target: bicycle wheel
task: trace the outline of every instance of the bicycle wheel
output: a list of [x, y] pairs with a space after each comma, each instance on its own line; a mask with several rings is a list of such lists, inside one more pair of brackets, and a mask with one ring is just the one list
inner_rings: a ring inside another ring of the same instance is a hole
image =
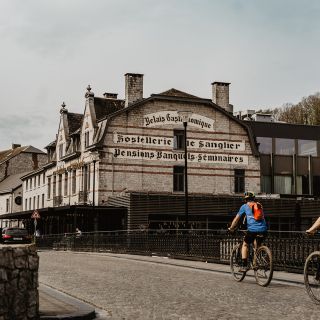
[[230, 259], [230, 264], [231, 272], [235, 280], [239, 282], [243, 280], [245, 278], [246, 272], [240, 271], [242, 261], [241, 250], [241, 244], [238, 244], [233, 248]]
[[304, 270], [304, 281], [307, 293], [315, 303], [320, 304], [320, 251], [315, 251], [308, 256], [305, 263]]
[[255, 256], [254, 267], [254, 273], [256, 281], [260, 286], [267, 286], [270, 284], [273, 274], [273, 263], [272, 256], [271, 252], [269, 248], [265, 246], [262, 246], [257, 249]]

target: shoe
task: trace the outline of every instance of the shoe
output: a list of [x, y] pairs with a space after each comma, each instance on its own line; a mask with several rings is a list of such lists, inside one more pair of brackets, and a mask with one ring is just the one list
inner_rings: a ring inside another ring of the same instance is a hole
[[243, 273], [247, 272], [250, 268], [247, 266], [242, 266], [239, 268], [239, 272]]

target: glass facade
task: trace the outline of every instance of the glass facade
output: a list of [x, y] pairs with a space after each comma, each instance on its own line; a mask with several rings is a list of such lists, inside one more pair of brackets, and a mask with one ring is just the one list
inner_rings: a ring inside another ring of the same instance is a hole
[[320, 176], [313, 176], [312, 182], [313, 184], [312, 183], [313, 189], [313, 194], [316, 196], [320, 196]]
[[259, 144], [258, 148], [260, 153], [263, 154], [271, 154], [272, 152], [272, 138], [268, 137], [257, 137], [256, 139], [258, 144]]
[[272, 192], [271, 185], [271, 176], [267, 176], [265, 175], [261, 177], [261, 192], [266, 193], [270, 193]]
[[282, 175], [277, 175], [275, 176], [274, 177], [274, 193], [279, 194], [292, 194], [292, 176]]
[[303, 176], [298, 176], [296, 177], [297, 189], [297, 194], [309, 194], [309, 177], [306, 175], [301, 175]]
[[295, 152], [295, 146], [294, 139], [290, 139], [276, 138], [275, 141], [275, 154], [282, 155], [293, 155]]
[[313, 156], [317, 156], [317, 141], [311, 140], [298, 140], [298, 155], [304, 156], [309, 155]]

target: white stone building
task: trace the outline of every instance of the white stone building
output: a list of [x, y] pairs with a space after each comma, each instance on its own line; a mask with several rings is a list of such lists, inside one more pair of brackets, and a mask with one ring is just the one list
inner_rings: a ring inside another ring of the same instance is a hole
[[[232, 115], [232, 106], [229, 102], [229, 83], [215, 82], [211, 84], [211, 99], [197, 97], [173, 88], [158, 94], [153, 94], [147, 98], [143, 98], [143, 75], [127, 73], [125, 77], [125, 99], [118, 99], [116, 93], [106, 93], [101, 97], [96, 97], [89, 86], [85, 95], [85, 104], [83, 113], [70, 113], [62, 103], [56, 139], [47, 146], [48, 160], [44, 166], [22, 177], [23, 183], [23, 212], [19, 218], [30, 216], [33, 210], [39, 209], [41, 216], [40, 225], [44, 233], [74, 232], [76, 225], [83, 231], [125, 229], [166, 226], [185, 227], [186, 213], [184, 203], [186, 194], [185, 183], [185, 163], [184, 154], [185, 129], [180, 111], [190, 112], [186, 123], [189, 214], [190, 226], [198, 228], [213, 228], [230, 220], [229, 213], [236, 211], [241, 203], [240, 197], [245, 190], [251, 190], [257, 193], [261, 193], [261, 181], [266, 185], [272, 161], [260, 156], [257, 140], [265, 141], [259, 137], [268, 133], [249, 123]], [[280, 164], [277, 168], [278, 180], [287, 172], [282, 172], [281, 165], [288, 161], [280, 157], [273, 160]], [[263, 164], [264, 176], [261, 176], [261, 163]], [[296, 208], [294, 202], [287, 207]], [[297, 182], [296, 190], [301, 190]], [[277, 204], [272, 204], [276, 210]], [[277, 123], [270, 123], [276, 127]]]

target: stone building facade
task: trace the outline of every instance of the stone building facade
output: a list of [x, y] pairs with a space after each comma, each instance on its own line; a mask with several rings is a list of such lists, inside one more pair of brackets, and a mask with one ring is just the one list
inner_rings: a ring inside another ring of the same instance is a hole
[[[5, 150], [0, 152], [0, 216], [16, 212], [20, 212], [24, 210], [23, 203], [23, 191], [21, 178], [28, 172], [30, 172], [43, 166], [47, 161], [47, 155], [42, 151], [32, 146], [22, 146], [17, 144], [13, 144], [11, 149]], [[0, 220], [0, 227], [19, 225], [19, 222], [15, 220]]]
[[[143, 74], [125, 74], [125, 100], [118, 99], [116, 93], [106, 93], [101, 97], [96, 97], [90, 87], [86, 88], [84, 113], [78, 114], [69, 112], [64, 103], [61, 107], [57, 138], [47, 146], [48, 160], [43, 167], [28, 174], [23, 177], [23, 201], [24, 211], [49, 208], [70, 208], [70, 206], [101, 207], [110, 207], [110, 197], [119, 197], [132, 192], [184, 195], [184, 129], [180, 111], [190, 111], [187, 127], [189, 194], [218, 195], [239, 195], [246, 189], [260, 190], [260, 164], [256, 145], [248, 127], [230, 114], [232, 107], [229, 103], [229, 83], [216, 82], [212, 83], [212, 99], [203, 99], [175, 89], [152, 95], [148, 98], [143, 98]], [[124, 228], [129, 227], [131, 218], [120, 223]]]
[[[269, 163], [284, 165], [284, 160], [276, 157], [266, 163], [262, 149], [261, 130], [247, 122], [232, 115], [233, 107], [229, 102], [229, 83], [215, 82], [211, 83], [211, 99], [204, 99], [173, 88], [158, 94], [153, 94], [147, 98], [143, 97], [143, 75], [128, 73], [125, 77], [125, 98], [119, 100], [116, 93], [106, 93], [97, 98], [88, 85], [83, 113], [70, 113], [63, 102], [60, 111], [60, 116], [56, 139], [47, 146], [48, 156], [46, 164], [22, 177], [23, 183], [23, 212], [20, 218], [30, 215], [35, 209], [39, 209], [43, 218], [42, 224], [56, 224], [55, 228], [46, 229], [52, 232], [72, 232], [77, 224], [85, 231], [136, 228], [142, 225], [150, 225], [150, 221], [159, 221], [168, 219], [180, 221], [184, 220], [185, 173], [185, 159], [184, 140], [187, 133], [188, 194], [193, 207], [190, 209], [194, 220], [204, 220], [197, 225], [209, 227], [217, 225], [214, 217], [223, 214], [225, 219], [230, 219], [227, 214], [234, 212], [241, 203], [241, 196], [245, 190], [252, 190], [258, 194], [265, 189], [267, 178], [276, 186], [272, 190], [277, 190], [277, 181], [288, 181], [287, 177], [269, 178]], [[296, 197], [292, 195], [293, 203], [283, 215], [287, 217], [291, 215], [298, 216], [303, 210], [302, 206], [295, 205]], [[270, 199], [268, 206], [273, 210], [279, 206]], [[185, 126], [181, 112], [188, 112]], [[299, 190], [299, 182], [302, 178], [297, 177], [297, 187], [293, 190]], [[280, 173], [284, 175], [287, 170], [286, 166]]]
[[[183, 138], [183, 123], [178, 111], [191, 111], [187, 127], [189, 194], [217, 194], [232, 195], [243, 191], [235, 187], [235, 177], [239, 171], [243, 175], [245, 183], [244, 189], [260, 190], [260, 164], [255, 145], [253, 140], [244, 124], [236, 119], [226, 110], [207, 99], [202, 99], [174, 89], [159, 94], [153, 95], [149, 99], [136, 98], [139, 102], [134, 103], [107, 118], [104, 122], [105, 131], [100, 140], [96, 139], [96, 147], [103, 156], [104, 160], [100, 163], [99, 177], [100, 201], [107, 202], [108, 196], [120, 193], [124, 191], [129, 192], [183, 193], [183, 186], [177, 188], [175, 184], [175, 169], [184, 168], [184, 149], [178, 140]], [[137, 76], [142, 87], [141, 75], [131, 75], [131, 79]], [[130, 102], [133, 98], [127, 98]]]
[[42, 151], [38, 149], [31, 146], [22, 146], [17, 144], [13, 144], [11, 149], [5, 150], [0, 152], [0, 182], [7, 178], [8, 176], [16, 174], [23, 172], [30, 171], [34, 170], [42, 166], [47, 162], [47, 158], [46, 154]]

